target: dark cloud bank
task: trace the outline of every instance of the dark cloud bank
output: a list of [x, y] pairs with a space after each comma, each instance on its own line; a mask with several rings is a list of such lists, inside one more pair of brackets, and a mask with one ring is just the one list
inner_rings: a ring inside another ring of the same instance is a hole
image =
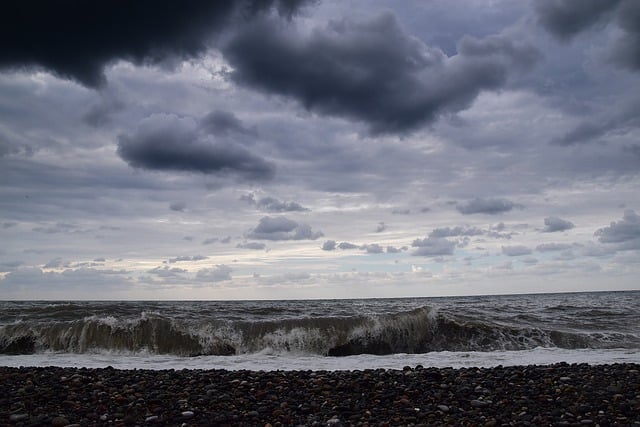
[[614, 24], [621, 33], [608, 48], [607, 59], [615, 65], [635, 71], [640, 71], [640, 3], [636, 0], [540, 0], [534, 3], [541, 25], [559, 39], [567, 41], [583, 32], [592, 29], [603, 28], [610, 24]]
[[73, 79], [89, 87], [99, 87], [105, 83], [104, 67], [118, 60], [125, 60], [137, 64], [159, 64], [170, 65], [171, 61], [196, 57], [204, 52], [212, 38], [235, 20], [251, 18], [275, 7], [282, 15], [290, 16], [307, 0], [198, 0], [185, 2], [167, 1], [160, 3], [151, 0], [129, 1], [115, 0], [102, 4], [76, 0], [66, 1], [17, 1], [4, 4], [0, 16], [0, 67], [5, 68], [39, 67], [49, 70], [61, 77]]
[[458, 55], [449, 57], [440, 50], [406, 34], [392, 13], [384, 13], [369, 21], [357, 22], [349, 20], [331, 21], [326, 28], [315, 29], [308, 35], [296, 34], [294, 28], [274, 19], [261, 19], [238, 30], [223, 46], [223, 54], [232, 66], [231, 78], [237, 83], [269, 93], [284, 95], [298, 101], [307, 109], [322, 114], [349, 118], [366, 123], [372, 134], [406, 132], [434, 120], [441, 114], [458, 111], [468, 107], [482, 90], [496, 89], [504, 85], [512, 71], [527, 69], [538, 59], [539, 53], [533, 48], [500, 35], [479, 39], [465, 36], [457, 45]]
[[120, 157], [133, 167], [154, 170], [168, 170], [194, 172], [209, 174], [233, 174], [249, 180], [266, 180], [273, 177], [275, 169], [271, 163], [251, 152], [243, 145], [225, 139], [219, 140], [202, 131], [201, 127], [193, 118], [162, 114], [156, 114], [143, 120], [133, 134], [120, 136], [117, 151]]

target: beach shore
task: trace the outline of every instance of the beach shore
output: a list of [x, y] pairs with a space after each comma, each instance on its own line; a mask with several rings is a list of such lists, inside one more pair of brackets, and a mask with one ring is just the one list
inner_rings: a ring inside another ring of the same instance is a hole
[[546, 366], [532, 366], [454, 369], [407, 367], [401, 370], [322, 371], [131, 370], [43, 367], [12, 368], [0, 366], [0, 425], [161, 425], [278, 426], [282, 425], [339, 426], [465, 425], [469, 426], [534, 425], [585, 426], [640, 425], [640, 364], [597, 365], [577, 364], [557, 364]]

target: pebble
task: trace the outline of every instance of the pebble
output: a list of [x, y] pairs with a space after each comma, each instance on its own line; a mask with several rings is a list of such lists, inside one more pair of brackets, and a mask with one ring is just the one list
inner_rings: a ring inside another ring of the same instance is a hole
[[640, 364], [593, 365], [560, 363], [546, 366], [522, 366], [486, 368], [453, 368], [405, 367], [401, 370], [321, 371], [130, 370], [73, 368], [18, 368], [0, 367], [0, 376], [3, 392], [0, 398], [0, 425], [23, 426], [34, 425], [71, 426], [70, 422], [82, 425], [227, 425], [278, 426], [300, 425], [336, 427], [350, 425], [374, 426], [465, 425], [491, 426], [512, 425], [640, 425]]
[[29, 418], [29, 415], [27, 414], [11, 414], [9, 418], [10, 421], [12, 422], [16, 422], [24, 420]]
[[68, 420], [66, 418], [59, 416], [57, 416], [52, 419], [51, 424], [54, 427], [64, 427], [70, 424]]
[[489, 404], [488, 402], [479, 400], [471, 400], [471, 403], [470, 401], [471, 406], [478, 408], [482, 408], [488, 406]]

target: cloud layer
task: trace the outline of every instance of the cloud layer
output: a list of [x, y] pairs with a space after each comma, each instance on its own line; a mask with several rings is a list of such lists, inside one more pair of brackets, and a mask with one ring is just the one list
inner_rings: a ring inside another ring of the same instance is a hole
[[213, 138], [199, 133], [197, 124], [192, 118], [181, 118], [174, 115], [156, 114], [142, 121], [132, 135], [120, 135], [118, 145], [118, 155], [133, 167], [154, 170], [168, 170], [194, 172], [209, 174], [236, 174], [248, 179], [271, 179], [274, 173], [274, 165], [252, 153], [246, 148], [238, 144], [217, 142]]
[[35, 7], [30, 3], [15, 2], [4, 8], [0, 24], [0, 67], [42, 67], [62, 77], [71, 78], [89, 87], [97, 87], [105, 84], [104, 67], [118, 60], [130, 61], [135, 64], [151, 64], [168, 66], [175, 61], [199, 56], [207, 49], [211, 39], [235, 19], [247, 18], [275, 6], [281, 13], [289, 15], [305, 2], [296, 0], [238, 1], [192, 1], [187, 4], [172, 1], [159, 7], [157, 2], [144, 0], [133, 3], [117, 0], [110, 2], [97, 10], [95, 4], [73, 1], [59, 3], [41, 2]]
[[640, 96], [638, 91], [639, 2], [634, 0], [444, 1], [395, 1], [253, 0], [151, 4], [145, 0], [132, 5], [117, 1], [103, 4], [26, 2], [5, 5], [0, 19], [0, 294], [7, 299], [85, 298], [190, 299], [382, 297], [626, 289], [636, 289], [640, 272], [639, 201], [640, 173]]
[[327, 27], [315, 29], [308, 35], [292, 35], [292, 28], [284, 28], [278, 21], [262, 20], [244, 28], [233, 35], [223, 49], [225, 57], [234, 68], [230, 75], [236, 83], [271, 93], [288, 96], [300, 102], [306, 109], [322, 114], [350, 118], [366, 123], [371, 134], [405, 132], [433, 121], [442, 114], [459, 111], [469, 106], [482, 90], [497, 89], [503, 85], [511, 72], [528, 68], [539, 58], [535, 48], [502, 36], [493, 36], [481, 39], [466, 37], [459, 42], [457, 55], [449, 57], [440, 50], [406, 34], [392, 13], [384, 13], [368, 21], [358, 22], [347, 19], [331, 22]]

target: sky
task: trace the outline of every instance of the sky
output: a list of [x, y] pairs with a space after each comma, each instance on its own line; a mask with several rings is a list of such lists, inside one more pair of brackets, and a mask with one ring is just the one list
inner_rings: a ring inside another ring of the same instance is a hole
[[469, 295], [640, 289], [640, 2], [633, 0], [447, 0], [407, 1], [360, 0], [116, 1], [104, 2], [12, 2], [0, 16], [0, 299], [299, 299]]

